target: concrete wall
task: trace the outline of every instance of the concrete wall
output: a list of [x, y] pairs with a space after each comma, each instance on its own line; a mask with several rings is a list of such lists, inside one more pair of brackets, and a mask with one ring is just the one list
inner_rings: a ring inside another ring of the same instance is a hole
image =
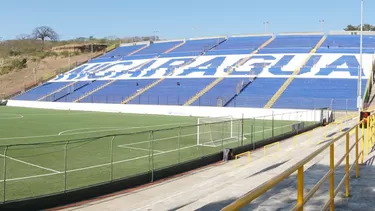
[[321, 110], [307, 110], [285, 109], [272, 109], [254, 108], [210, 107], [184, 106], [145, 105], [133, 105], [111, 104], [72, 103], [54, 102], [19, 101], [9, 100], [7, 106], [19, 107], [40, 108], [48, 109], [69, 110], [89, 111], [106, 112], [131, 113], [136, 114], [150, 114], [163, 115], [186, 116], [209, 117], [233, 116], [235, 118], [259, 118], [267, 116], [265, 119], [272, 119], [273, 114], [275, 120], [286, 120], [309, 121], [321, 121]]

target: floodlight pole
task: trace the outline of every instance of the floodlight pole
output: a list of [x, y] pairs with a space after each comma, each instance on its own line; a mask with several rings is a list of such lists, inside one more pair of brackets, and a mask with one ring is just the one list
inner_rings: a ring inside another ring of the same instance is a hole
[[263, 22], [264, 26], [264, 33], [267, 33], [267, 26], [269, 23], [270, 22], [267, 21]]
[[360, 26], [360, 61], [358, 73], [358, 108], [360, 112], [362, 108], [362, 95], [361, 97], [362, 91], [362, 75], [363, 63], [362, 65], [363, 59], [363, 12], [364, 2], [365, 1], [361, 0], [361, 12], [360, 16], [361, 21]]
[[322, 20], [319, 20], [322, 33], [324, 30], [324, 22], [326, 21]]

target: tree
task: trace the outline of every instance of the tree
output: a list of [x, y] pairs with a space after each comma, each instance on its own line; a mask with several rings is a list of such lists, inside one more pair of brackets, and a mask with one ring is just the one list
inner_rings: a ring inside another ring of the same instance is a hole
[[[347, 27], [343, 30], [348, 31], [360, 31], [360, 25], [356, 26], [349, 24], [351, 25], [347, 25]], [[363, 31], [375, 31], [375, 26], [374, 26], [370, 24], [364, 24], [363, 27]]]
[[356, 26], [354, 26], [350, 24], [351, 25], [347, 25], [347, 27], [343, 30], [348, 31], [357, 31], [358, 29], [358, 27]]
[[56, 41], [59, 39], [59, 35], [50, 27], [46, 26], [40, 26], [42, 27], [38, 27], [33, 30], [32, 35], [35, 39], [40, 39], [42, 40], [42, 44], [44, 45], [44, 41], [48, 38], [49, 40]]

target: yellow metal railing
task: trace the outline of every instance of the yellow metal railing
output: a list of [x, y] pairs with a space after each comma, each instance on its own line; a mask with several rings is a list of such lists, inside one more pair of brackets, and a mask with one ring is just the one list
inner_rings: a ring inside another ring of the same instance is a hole
[[[355, 167], [355, 175], [357, 179], [359, 175], [359, 163], [364, 163], [364, 153], [368, 153], [369, 148], [371, 147], [375, 140], [374, 133], [374, 120], [375, 122], [374, 113], [367, 118], [367, 131], [364, 131], [365, 121], [363, 120], [351, 128], [335, 138], [305, 158], [275, 177], [249, 192], [234, 202], [222, 209], [224, 211], [238, 210], [244, 207], [275, 186], [279, 183], [287, 178], [293, 173], [297, 172], [297, 203], [293, 209], [296, 210], [302, 211], [305, 205], [325, 182], [329, 180], [329, 200], [324, 205], [322, 210], [327, 210], [329, 207], [331, 211], [334, 211], [334, 199], [341, 187], [345, 184], [345, 194], [348, 198], [350, 191], [349, 187], [350, 181], [350, 171]], [[304, 166], [309, 162], [329, 148], [330, 160], [329, 164], [330, 170], [306, 193], [304, 193]], [[345, 138], [345, 153], [336, 164], [334, 163], [335, 147], [335, 143], [342, 138]], [[345, 159], [345, 174], [337, 186], [335, 188], [335, 171]], [[355, 148], [355, 160], [351, 166], [349, 162], [349, 155]], [[350, 137], [350, 133], [355, 130], [355, 143], [351, 146], [349, 145]], [[362, 125], [362, 133], [359, 138], [359, 129]]]
[[244, 155], [247, 155], [247, 160], [248, 158], [247, 163], [250, 163], [250, 151], [245, 152], [240, 154], [235, 155], [235, 163], [234, 161], [236, 169], [238, 166], [238, 158]]
[[267, 155], [267, 150], [268, 148], [276, 146], [277, 148], [276, 147], [277, 151], [277, 155], [276, 153], [277, 157], [280, 153], [280, 142], [277, 142], [264, 146], [264, 157], [268, 156]]

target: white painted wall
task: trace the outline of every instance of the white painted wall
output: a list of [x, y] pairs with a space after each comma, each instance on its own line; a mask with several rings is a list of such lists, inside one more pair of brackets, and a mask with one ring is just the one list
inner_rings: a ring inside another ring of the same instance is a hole
[[176, 106], [154, 105], [133, 105], [111, 104], [101, 104], [79, 103], [48, 102], [25, 101], [9, 100], [7, 106], [18, 107], [41, 108], [46, 109], [69, 110], [87, 111], [106, 112], [131, 113], [136, 114], [150, 114], [163, 115], [186, 116], [211, 117], [232, 116], [235, 118], [241, 118], [242, 116], [245, 118], [259, 118], [267, 116], [265, 119], [272, 119], [273, 114], [275, 120], [284, 120], [307, 121], [320, 121], [321, 114], [321, 110], [307, 110], [285, 109], [274, 109], [252, 108], [242, 108], [238, 107], [234, 108], [228, 107], [208, 107], [186, 106]]

